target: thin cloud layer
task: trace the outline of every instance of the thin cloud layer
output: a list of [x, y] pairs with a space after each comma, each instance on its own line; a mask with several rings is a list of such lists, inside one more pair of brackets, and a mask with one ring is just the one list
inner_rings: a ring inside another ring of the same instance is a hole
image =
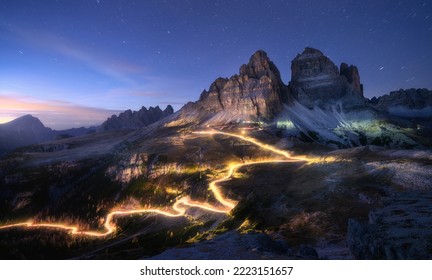
[[108, 117], [114, 114], [118, 114], [120, 111], [116, 110], [112, 110], [82, 106], [67, 102], [59, 101], [44, 101], [27, 98], [19, 98], [0, 95], [0, 123], [4, 123], [24, 115], [29, 114], [39, 118], [46, 126], [55, 129], [63, 129], [82, 126], [87, 127], [101, 124]]

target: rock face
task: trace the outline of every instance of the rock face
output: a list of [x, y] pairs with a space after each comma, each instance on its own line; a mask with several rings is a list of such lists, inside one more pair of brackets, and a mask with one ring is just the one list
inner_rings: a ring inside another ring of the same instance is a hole
[[[317, 106], [325, 109], [335, 104], [342, 104], [344, 108], [351, 108], [365, 105], [358, 68], [343, 63], [340, 70], [335, 64], [320, 51], [312, 48], [306, 48], [303, 53], [298, 55], [292, 62], [292, 77], [289, 87], [282, 82], [280, 72], [264, 51], [260, 50], [254, 53], [247, 64], [241, 65], [239, 73], [229, 78], [218, 78], [210, 85], [209, 89], [202, 92], [199, 101], [186, 104], [180, 112], [179, 116], [185, 123], [190, 122], [211, 124], [242, 120], [272, 122], [283, 110], [284, 104], [290, 105], [296, 101], [310, 109]], [[172, 123], [180, 124], [178, 120]]]
[[294, 83], [311, 86], [316, 82], [323, 80], [330, 82], [339, 76], [339, 71], [336, 65], [327, 57], [320, 51], [316, 49], [307, 47], [302, 53], [297, 55], [293, 61], [291, 66], [292, 74], [291, 81]]
[[[291, 61], [292, 76], [288, 86], [282, 82], [280, 72], [264, 51], [258, 51], [252, 55], [248, 63], [241, 66], [239, 73], [228, 78], [218, 78], [210, 86], [208, 90], [204, 90], [197, 102], [190, 102], [168, 120], [166, 126], [200, 126], [204, 125], [215, 126], [237, 123], [243, 121], [257, 121], [282, 128], [287, 136], [297, 137], [303, 141], [317, 142], [339, 148], [372, 144], [376, 145], [414, 147], [420, 143], [411, 139], [404, 129], [417, 127], [417, 133], [425, 145], [429, 145], [428, 135], [432, 129], [432, 123], [424, 119], [415, 123], [397, 118], [390, 118], [378, 111], [387, 111], [392, 114], [406, 114], [418, 118], [419, 115], [432, 116], [432, 106], [424, 104], [432, 104], [430, 94], [427, 90], [411, 90], [367, 102], [364, 96], [358, 67], [342, 62], [339, 68], [319, 50], [307, 47]], [[404, 106], [406, 102], [413, 109], [407, 113], [405, 108], [394, 108], [393, 104]]]
[[363, 90], [360, 81], [359, 71], [356, 66], [349, 66], [345, 63], [342, 63], [340, 69], [327, 57], [319, 50], [311, 48], [306, 48], [302, 53], [297, 55], [293, 61], [291, 66], [292, 74], [290, 85], [290, 90], [293, 95], [300, 103], [309, 108], [313, 108], [316, 105], [325, 109], [334, 104], [340, 101], [345, 108], [364, 106]]
[[174, 111], [171, 105], [169, 105], [162, 111], [157, 105], [155, 108], [151, 107], [147, 108], [143, 106], [139, 111], [134, 111], [128, 110], [124, 112], [119, 114], [119, 116], [115, 115], [109, 118], [101, 125], [100, 130], [103, 131], [117, 130], [128, 129], [136, 129], [144, 127], [157, 121], [173, 113]]
[[260, 120], [271, 121], [282, 109], [282, 102], [287, 93], [287, 89], [281, 80], [279, 71], [264, 51], [258, 51], [253, 54], [248, 63], [241, 66], [238, 74], [229, 78], [217, 78], [211, 85], [208, 90], [204, 90], [201, 95], [199, 101], [193, 104], [188, 104], [185, 109], [188, 110], [197, 110], [208, 115], [221, 113], [223, 121], [228, 121], [237, 119], [250, 120]]
[[425, 89], [413, 89], [402, 90], [390, 92], [389, 94], [376, 98], [377, 97], [372, 98], [368, 103], [378, 110], [392, 114], [404, 117], [432, 117], [432, 91]]

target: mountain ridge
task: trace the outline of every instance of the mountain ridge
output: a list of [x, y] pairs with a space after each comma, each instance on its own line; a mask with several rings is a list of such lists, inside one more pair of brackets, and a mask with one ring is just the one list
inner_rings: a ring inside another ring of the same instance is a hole
[[[265, 51], [259, 50], [252, 54], [248, 62], [240, 66], [238, 73], [228, 78], [219, 77], [213, 81], [207, 89], [202, 91], [197, 101], [187, 103], [176, 113], [170, 104], [163, 111], [159, 106], [147, 108], [143, 106], [139, 111], [128, 110], [110, 117], [96, 129], [100, 132], [116, 130], [135, 130], [154, 124], [168, 127], [183, 126], [218, 126], [232, 123], [253, 122], [261, 125], [274, 126], [282, 130], [285, 136], [339, 147], [347, 147], [377, 143], [386, 143], [390, 145], [403, 145], [410, 147], [417, 145], [416, 132], [413, 128], [426, 128], [425, 133], [429, 133], [432, 125], [426, 118], [432, 116], [432, 92], [425, 89], [413, 89], [394, 91], [389, 94], [369, 100], [365, 98], [358, 68], [344, 62], [337, 66], [318, 49], [307, 47], [291, 61], [291, 80], [285, 84], [277, 67]], [[75, 129], [59, 132], [46, 128], [41, 122], [30, 115], [25, 115], [22, 120], [3, 125], [3, 131], [8, 127], [15, 131], [15, 135], [10, 132], [0, 134], [0, 151], [11, 150], [16, 147], [53, 140], [57, 137], [69, 137], [89, 133], [84, 129]], [[408, 119], [417, 117], [425, 118], [420, 125]], [[8, 141], [13, 144], [3, 144]]]
[[[388, 114], [385, 109], [373, 105], [374, 100], [370, 101], [365, 98], [358, 67], [342, 62], [339, 68], [319, 50], [308, 47], [291, 61], [291, 79], [287, 85], [283, 83], [279, 70], [263, 50], [256, 51], [250, 58], [248, 63], [241, 66], [238, 73], [228, 78], [218, 78], [209, 86], [208, 90], [204, 90], [196, 102], [190, 102], [183, 106], [176, 115], [169, 119], [165, 125], [169, 127], [185, 125], [200, 126], [223, 126], [229, 124], [248, 122], [269, 126], [276, 125], [288, 137], [292, 136], [307, 141], [311, 141], [340, 148], [372, 144], [382, 144], [393, 146], [413, 147], [419, 145], [417, 132], [413, 128], [417, 125], [411, 122], [400, 122], [397, 114]], [[432, 105], [431, 100], [424, 100], [428, 104]], [[426, 123], [426, 127], [422, 125], [428, 129], [432, 124]]]
[[98, 130], [101, 131], [119, 130], [126, 129], [135, 129], [142, 128], [159, 120], [165, 117], [174, 113], [174, 109], [171, 105], [167, 105], [167, 107], [162, 111], [159, 106], [153, 107], [150, 106], [148, 109], [144, 106], [138, 111], [127, 110], [123, 112], [118, 115], [113, 115], [103, 122]]

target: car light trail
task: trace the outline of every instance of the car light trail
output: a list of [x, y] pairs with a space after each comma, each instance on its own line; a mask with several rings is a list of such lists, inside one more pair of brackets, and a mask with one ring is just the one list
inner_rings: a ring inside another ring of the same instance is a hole
[[214, 206], [204, 202], [194, 201], [187, 197], [178, 197], [176, 202], [172, 206], [172, 211], [168, 211], [157, 208], [143, 208], [127, 210], [112, 210], [106, 217], [103, 225], [104, 231], [89, 231], [79, 230], [78, 226], [69, 225], [60, 223], [36, 222], [31, 221], [4, 225], [0, 226], [0, 230], [14, 228], [43, 228], [66, 231], [72, 235], [81, 235], [93, 237], [104, 237], [116, 232], [116, 227], [113, 220], [117, 217], [151, 213], [157, 214], [172, 218], [186, 216], [187, 209], [192, 208], [200, 208], [204, 210], [219, 213], [228, 213], [236, 206], [237, 202], [233, 200], [224, 197], [218, 185], [223, 182], [230, 180], [236, 170], [244, 166], [271, 163], [314, 162], [323, 161], [312, 158], [297, 156], [293, 156], [287, 151], [282, 150], [267, 144], [265, 144], [253, 138], [237, 134], [224, 132], [213, 130], [207, 131], [198, 131], [192, 133], [204, 135], [210, 135], [219, 134], [237, 138], [255, 144], [261, 148], [282, 156], [287, 159], [268, 159], [243, 163], [231, 163], [226, 171], [226, 175], [221, 178], [214, 180], [209, 183], [209, 189], [217, 200], [223, 207]]

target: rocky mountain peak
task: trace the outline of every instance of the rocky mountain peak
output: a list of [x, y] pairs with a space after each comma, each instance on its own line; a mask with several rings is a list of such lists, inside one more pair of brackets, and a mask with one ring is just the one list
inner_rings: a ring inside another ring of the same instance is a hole
[[174, 110], [172, 106], [171, 105], [167, 105], [167, 106], [163, 112], [166, 114], [170, 114], [174, 113]]
[[109, 118], [101, 125], [100, 130], [103, 131], [115, 130], [130, 129], [136, 129], [144, 127], [161, 119], [173, 113], [175, 111], [171, 105], [168, 105], [165, 110], [162, 111], [159, 106], [147, 108], [143, 106], [139, 111], [133, 111], [129, 109], [118, 115], [114, 115]]
[[12, 121], [8, 123], [7, 124], [7, 125], [17, 127], [24, 127], [22, 128], [31, 127], [36, 127], [45, 128], [45, 127], [41, 121], [36, 117], [33, 116], [29, 114], [27, 114]]
[[266, 52], [262, 50], [257, 50], [251, 57], [248, 64], [244, 64], [240, 67], [239, 74], [242, 76], [247, 76], [250, 78], [260, 79], [263, 76], [268, 76], [275, 80], [280, 81], [280, 73], [275, 65], [269, 58]]
[[279, 71], [275, 65], [264, 51], [259, 50], [251, 56], [248, 63], [241, 66], [238, 74], [234, 75], [229, 78], [218, 78], [210, 85], [209, 89], [203, 91], [198, 102], [194, 106], [186, 105], [183, 113], [191, 115], [191, 110], [195, 110], [199, 113], [193, 115], [203, 115], [220, 114], [212, 119], [220, 122], [227, 122], [235, 120], [257, 120], [261, 119], [270, 120], [279, 113], [282, 108], [282, 101], [287, 89], [281, 80]]
[[297, 55], [293, 61], [291, 66], [292, 74], [291, 81], [294, 83], [299, 83], [303, 81], [314, 80], [332, 79], [339, 76], [339, 70], [337, 66], [327, 57], [320, 51], [313, 48], [307, 47], [302, 53]]
[[364, 105], [363, 89], [360, 80], [359, 69], [355, 66], [342, 63], [340, 69], [326, 56], [320, 51], [313, 48], [307, 47], [302, 53], [297, 55], [291, 64], [292, 76], [290, 87], [292, 95], [301, 103], [307, 107], [312, 108], [317, 105], [322, 108], [326, 108], [335, 104], [341, 101], [345, 107], [358, 107]]
[[54, 131], [49, 128], [45, 127], [44, 125], [38, 118], [31, 115], [26, 115], [4, 124], [0, 124], [0, 155], [7, 151], [9, 151], [21, 146], [24, 146], [45, 141], [52, 140], [54, 135]]
[[313, 58], [316, 58], [324, 56], [324, 55], [320, 50], [310, 47], [306, 47], [302, 53], [297, 55], [295, 59], [296, 60], [301, 60]]

